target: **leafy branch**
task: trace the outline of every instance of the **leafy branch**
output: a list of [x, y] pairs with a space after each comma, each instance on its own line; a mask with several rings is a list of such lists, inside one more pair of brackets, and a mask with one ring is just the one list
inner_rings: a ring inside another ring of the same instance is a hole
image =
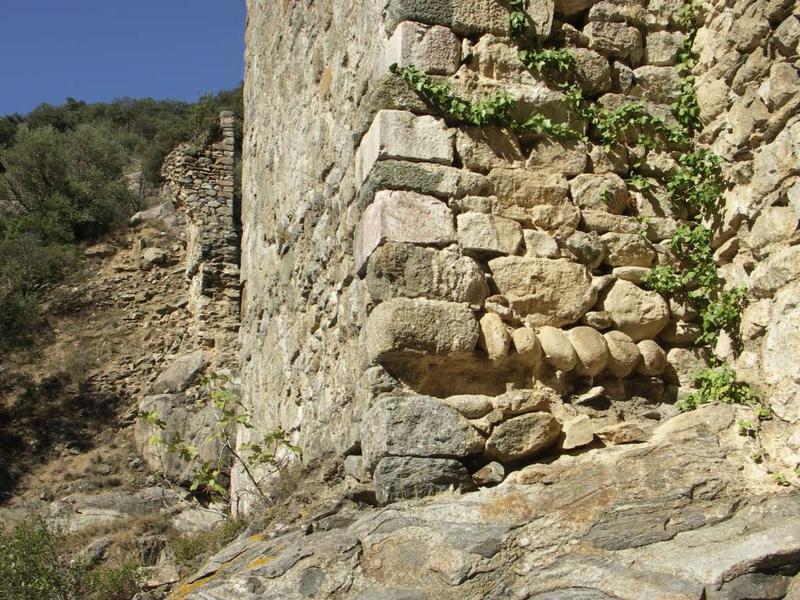
[[394, 64], [390, 68], [391, 72], [401, 76], [412, 89], [416, 92], [428, 103], [449, 119], [459, 124], [481, 127], [490, 126], [507, 127], [518, 133], [531, 133], [559, 138], [573, 137], [577, 135], [569, 127], [568, 123], [557, 123], [541, 114], [533, 114], [524, 121], [518, 121], [512, 118], [511, 114], [518, 104], [506, 91], [499, 91], [486, 98], [474, 103], [455, 94], [448, 84], [435, 80], [411, 64], [401, 68]]

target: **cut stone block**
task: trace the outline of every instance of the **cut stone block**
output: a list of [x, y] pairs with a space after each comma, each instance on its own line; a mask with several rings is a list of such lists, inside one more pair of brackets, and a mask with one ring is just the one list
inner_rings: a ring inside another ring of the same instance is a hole
[[449, 28], [438, 25], [427, 26], [420, 23], [405, 21], [398, 25], [388, 43], [384, 58], [384, 63], [387, 70], [390, 65], [396, 64], [400, 67], [412, 65], [427, 73], [437, 75], [450, 75], [456, 72], [461, 63], [461, 41]]
[[381, 363], [410, 354], [417, 357], [423, 354], [446, 356], [473, 353], [479, 337], [479, 327], [474, 315], [467, 305], [433, 300], [396, 298], [382, 303], [369, 314], [365, 328], [365, 340], [369, 360]]
[[489, 265], [497, 288], [509, 300], [511, 307], [526, 319], [533, 326], [549, 325], [558, 326], [576, 322], [595, 304], [596, 292], [591, 284], [591, 276], [586, 267], [563, 259], [556, 260], [541, 258], [517, 257], [508, 256], [490, 260]]
[[458, 240], [464, 250], [482, 253], [505, 254], [516, 254], [523, 239], [521, 226], [515, 220], [474, 212], [469, 212], [458, 215], [457, 220], [457, 234]]
[[386, 29], [392, 32], [402, 21], [414, 21], [430, 25], [444, 25], [459, 34], [493, 33], [499, 35], [508, 35], [508, 9], [494, 0], [391, 0], [386, 10]]
[[407, 457], [387, 457], [381, 461], [375, 471], [373, 480], [375, 488], [376, 500], [383, 505], [403, 499], [423, 497], [445, 492], [453, 488], [463, 492], [475, 490], [475, 484], [465, 467], [457, 460]]
[[430, 116], [418, 116], [406, 111], [392, 110], [381, 110], [376, 115], [371, 126], [363, 138], [355, 156], [356, 166], [356, 179], [363, 183], [377, 161], [395, 159], [436, 163], [448, 165], [452, 164], [454, 157], [454, 132], [448, 130], [443, 121]]
[[429, 163], [418, 163], [395, 160], [386, 160], [377, 163], [359, 191], [359, 206], [366, 206], [371, 202], [378, 191], [389, 189], [415, 192], [449, 201], [470, 196], [481, 197], [490, 196], [492, 187], [486, 176], [462, 169]]
[[406, 243], [388, 242], [375, 250], [367, 264], [366, 281], [368, 289], [372, 298], [380, 301], [396, 297], [416, 298], [421, 297], [430, 299], [475, 304], [481, 304], [489, 294], [489, 290], [484, 273], [476, 262], [471, 258], [451, 251], [422, 247]]
[[389, 456], [407, 456], [445, 458], [461, 458], [482, 452], [484, 447], [483, 439], [467, 418], [461, 415], [456, 409], [428, 396], [386, 398], [378, 401], [367, 413], [362, 422], [361, 438], [364, 463], [366, 471], [371, 473], [380, 460]]
[[355, 259], [357, 272], [362, 272], [367, 261], [376, 248], [389, 241], [436, 245], [443, 245], [455, 241], [455, 232], [452, 213], [446, 205], [432, 197], [411, 192], [391, 191], [381, 191], [376, 194], [374, 202], [365, 210], [355, 235]]

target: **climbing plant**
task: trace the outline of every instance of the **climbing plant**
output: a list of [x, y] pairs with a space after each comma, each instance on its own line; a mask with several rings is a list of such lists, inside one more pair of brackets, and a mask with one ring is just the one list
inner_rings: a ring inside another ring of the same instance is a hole
[[[417, 93], [449, 119], [459, 124], [508, 127], [519, 134], [528, 132], [554, 137], [596, 141], [608, 152], [619, 146], [638, 146], [648, 151], [657, 150], [680, 151], [675, 173], [657, 178], [667, 191], [671, 202], [678, 208], [686, 210], [692, 222], [678, 229], [670, 243], [677, 258], [676, 264], [656, 266], [644, 279], [643, 285], [666, 296], [682, 295], [696, 308], [700, 319], [700, 333], [696, 341], [699, 346], [714, 346], [722, 330], [736, 336], [744, 297], [744, 289], [726, 290], [717, 272], [711, 245], [711, 232], [706, 224], [715, 225], [718, 221], [725, 186], [721, 158], [708, 149], [692, 150], [694, 134], [701, 126], [693, 72], [696, 62], [692, 49], [697, 32], [697, 12], [694, 0], [686, 0], [678, 15], [685, 36], [676, 62], [681, 79], [681, 93], [671, 108], [674, 125], [662, 116], [654, 115], [643, 102], [629, 101], [611, 109], [586, 99], [577, 77], [575, 58], [566, 48], [519, 49], [518, 57], [525, 67], [560, 89], [570, 110], [588, 125], [588, 134], [571, 129], [568, 123], [555, 121], [535, 113], [522, 122], [511, 118], [518, 106], [508, 92], [500, 91], [476, 103], [457, 97], [446, 83], [435, 80], [413, 66], [391, 67], [392, 72], [400, 75]], [[711, 388], [736, 402], [751, 392], [745, 384], [715, 385], [734, 377], [731, 370], [719, 375], [699, 374], [699, 395], [683, 407], [700, 404]], [[509, 32], [520, 43], [527, 32], [526, 0], [509, 0]], [[651, 193], [656, 180], [641, 174], [639, 162], [632, 162], [626, 179], [629, 186], [642, 193]]]

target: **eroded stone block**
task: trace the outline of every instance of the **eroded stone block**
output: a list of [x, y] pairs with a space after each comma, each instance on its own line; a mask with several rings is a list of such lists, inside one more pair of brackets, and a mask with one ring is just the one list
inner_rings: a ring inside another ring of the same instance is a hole
[[379, 504], [388, 504], [402, 499], [423, 497], [444, 492], [452, 488], [465, 492], [475, 490], [475, 485], [470, 475], [464, 466], [456, 460], [407, 457], [387, 457], [382, 460], [375, 471], [373, 479], [375, 487], [376, 498]]
[[384, 302], [375, 308], [369, 316], [365, 328], [365, 340], [369, 361], [378, 363], [391, 362], [409, 355], [418, 357], [423, 354], [446, 356], [470, 353], [475, 349], [479, 334], [478, 323], [468, 305], [434, 300], [397, 298]]
[[508, 33], [508, 9], [494, 0], [391, 0], [386, 10], [386, 27], [390, 32], [403, 21], [414, 21], [430, 25], [444, 25], [459, 34], [492, 33], [503, 35]]
[[473, 259], [451, 251], [443, 251], [404, 243], [388, 242], [374, 251], [368, 263], [365, 280], [371, 296], [376, 300], [385, 300], [395, 297], [417, 298], [422, 297], [431, 299], [480, 304], [490, 294], [483, 271]]
[[384, 60], [386, 67], [392, 64], [396, 64], [401, 67], [412, 65], [429, 74], [442, 75], [449, 75], [455, 73], [461, 62], [461, 41], [449, 28], [438, 25], [428, 26], [419, 23], [406, 21], [399, 24], [389, 40]]
[[561, 431], [561, 425], [551, 414], [544, 412], [535, 412], [516, 417], [502, 423], [496, 427], [486, 443], [486, 456], [499, 461], [512, 461], [535, 456], [553, 445], [556, 441]]
[[377, 161], [395, 159], [436, 163], [448, 165], [452, 164], [454, 157], [454, 132], [448, 130], [444, 122], [429, 115], [418, 116], [406, 111], [392, 110], [381, 110], [377, 114], [356, 152], [356, 179], [363, 183]]
[[516, 221], [501, 217], [474, 212], [467, 212], [457, 216], [457, 235], [459, 243], [464, 250], [473, 252], [499, 254], [516, 254], [522, 241], [522, 228]]
[[483, 439], [469, 421], [454, 408], [428, 396], [412, 396], [386, 398], [378, 401], [364, 416], [361, 432], [362, 448], [365, 469], [371, 473], [380, 460], [390, 456], [406, 456], [448, 458], [461, 458], [482, 452], [484, 445]]
[[550, 325], [559, 326], [575, 322], [592, 307], [596, 299], [596, 292], [591, 284], [591, 277], [586, 267], [563, 259], [554, 259], [509, 256], [490, 260], [489, 266], [498, 289], [509, 301], [511, 306], [533, 326]]
[[452, 213], [446, 205], [432, 197], [412, 192], [390, 191], [380, 191], [375, 196], [374, 202], [366, 209], [356, 230], [354, 247], [356, 270], [361, 273], [371, 254], [382, 244], [389, 241], [436, 245], [443, 245], [455, 241], [455, 232]]

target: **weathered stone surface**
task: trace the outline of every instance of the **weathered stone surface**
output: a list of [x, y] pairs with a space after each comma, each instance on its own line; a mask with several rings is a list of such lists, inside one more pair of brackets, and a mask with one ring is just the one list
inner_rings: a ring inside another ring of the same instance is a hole
[[559, 326], [577, 321], [595, 303], [596, 293], [591, 285], [591, 278], [585, 267], [563, 260], [556, 260], [521, 257], [501, 257], [488, 262], [495, 283], [502, 294], [508, 298], [513, 308], [521, 315], [526, 316], [532, 325], [552, 325]]
[[594, 438], [593, 424], [589, 416], [585, 415], [580, 415], [565, 421], [563, 427], [564, 438], [559, 445], [564, 450], [570, 450], [591, 444]]
[[156, 247], [149, 247], [144, 249], [142, 256], [142, 261], [146, 269], [147, 268], [151, 268], [155, 266], [162, 266], [167, 265], [170, 261], [167, 252], [160, 248]]
[[[748, 238], [749, 246], [754, 249], [761, 249], [771, 244], [783, 242], [789, 239], [797, 230], [800, 217], [792, 206], [784, 207], [770, 207], [764, 210], [756, 219], [752, 227]], [[733, 241], [739, 238], [732, 238]]]
[[514, 348], [519, 357], [523, 359], [525, 363], [532, 367], [538, 367], [542, 358], [542, 349], [538, 338], [533, 330], [527, 327], [514, 329], [511, 334]]
[[606, 426], [596, 432], [597, 436], [604, 442], [611, 445], [615, 445], [645, 442], [649, 437], [636, 422], [622, 422], [615, 424]]
[[386, 160], [377, 163], [362, 186], [359, 195], [359, 202], [363, 207], [370, 203], [378, 191], [387, 189], [411, 191], [448, 201], [454, 198], [460, 198], [473, 195], [477, 196], [490, 195], [492, 186], [485, 176], [464, 170], [431, 163], [414, 163], [406, 161]]
[[561, 430], [561, 426], [551, 414], [542, 412], [524, 414], [504, 422], [496, 427], [486, 443], [486, 455], [490, 458], [503, 462], [516, 460], [537, 455], [554, 444]]
[[546, 232], [532, 229], [524, 229], [523, 235], [525, 246], [525, 256], [539, 258], [556, 258], [560, 255], [557, 241], [550, 235]]
[[509, 353], [511, 345], [511, 337], [505, 324], [499, 315], [492, 313], [487, 313], [479, 320], [480, 330], [480, 334], [478, 342], [479, 347], [485, 351], [490, 360], [496, 361], [505, 358]]
[[582, 211], [581, 216], [585, 230], [601, 234], [611, 232], [619, 233], [638, 234], [642, 229], [642, 224], [634, 217], [629, 216], [612, 214], [603, 210], [592, 210], [588, 209]]
[[459, 158], [465, 167], [475, 172], [488, 173], [494, 168], [507, 167], [524, 159], [519, 143], [514, 133], [493, 129], [471, 127], [458, 131], [456, 138], [456, 147]]
[[577, 363], [578, 357], [574, 348], [565, 332], [554, 327], [545, 326], [538, 329], [538, 337], [546, 360], [555, 368], [564, 371], [571, 371]]
[[461, 43], [459, 39], [450, 29], [437, 25], [430, 27], [418, 23], [406, 21], [399, 24], [389, 40], [384, 61], [387, 67], [392, 64], [397, 64], [400, 68], [411, 64], [429, 74], [440, 75], [449, 75], [455, 73], [461, 63]]
[[612, 59], [629, 60], [635, 67], [640, 62], [642, 55], [642, 41], [640, 33], [637, 29], [624, 23], [610, 22], [590, 22], [583, 30], [588, 39], [589, 47]]
[[607, 58], [596, 52], [583, 48], [570, 48], [570, 54], [574, 57], [575, 63], [575, 72], [582, 91], [589, 96], [597, 96], [611, 90], [612, 84], [610, 63]]
[[581, 209], [604, 210], [613, 214], [621, 214], [629, 204], [630, 198], [626, 184], [619, 175], [611, 174], [598, 175], [594, 174], [583, 174], [578, 176], [570, 182], [570, 189], [573, 200]]
[[771, 255], [764, 261], [758, 264], [752, 274], [751, 279], [752, 292], [758, 297], [768, 297], [784, 285], [800, 277], [800, 246], [792, 246], [783, 249]]
[[366, 471], [371, 473], [382, 458], [394, 456], [404, 456], [450, 458], [459, 458], [482, 452], [484, 444], [483, 439], [465, 417], [453, 408], [433, 398], [424, 396], [386, 398], [378, 401], [365, 415], [361, 427], [362, 453]]
[[381, 110], [376, 116], [371, 126], [363, 138], [356, 154], [356, 168], [358, 181], [363, 182], [377, 161], [394, 159], [438, 163], [446, 165], [452, 164], [454, 157], [454, 132], [448, 131], [443, 122], [430, 116], [417, 116], [410, 112], [394, 110]]
[[602, 330], [610, 328], [612, 326], [612, 322], [610, 314], [604, 311], [589, 311], [583, 316], [582, 322], [588, 326], [598, 330]]
[[579, 374], [593, 377], [601, 373], [606, 367], [609, 355], [605, 339], [597, 330], [590, 327], [580, 326], [567, 331], [568, 338], [574, 349], [578, 359], [574, 370]]
[[577, 261], [585, 265], [589, 270], [593, 270], [600, 266], [604, 261], [606, 253], [604, 245], [598, 235], [594, 232], [588, 233], [581, 231], [576, 231], [566, 239], [564, 243], [565, 248], [571, 253]]
[[365, 279], [371, 296], [377, 300], [387, 300], [394, 297], [416, 298], [423, 297], [430, 299], [479, 304], [490, 294], [483, 272], [473, 259], [452, 252], [420, 247], [410, 244], [389, 242], [374, 251], [369, 260]]
[[457, 216], [457, 235], [459, 243], [464, 250], [478, 253], [503, 254], [516, 254], [522, 242], [522, 228], [516, 221], [497, 216], [473, 212], [468, 212]]
[[636, 266], [623, 266], [619, 267], [615, 267], [612, 271], [612, 275], [619, 279], [631, 282], [637, 285], [641, 284], [644, 279], [651, 271], [649, 268]]
[[669, 308], [661, 296], [654, 292], [646, 291], [627, 281], [617, 280], [601, 298], [599, 306], [610, 314], [615, 327], [628, 335], [635, 341], [654, 338], [666, 325], [669, 319]]
[[664, 104], [670, 104], [677, 101], [681, 93], [682, 79], [676, 67], [667, 66], [655, 66], [649, 65], [634, 69], [634, 84], [630, 91], [631, 95], [653, 102]]
[[641, 354], [641, 358], [636, 367], [637, 373], [647, 376], [657, 376], [663, 373], [667, 365], [667, 356], [663, 349], [655, 342], [651, 340], [643, 340], [637, 344]]
[[411, 192], [389, 191], [381, 191], [376, 194], [374, 202], [365, 210], [355, 234], [355, 258], [357, 271], [361, 271], [374, 250], [387, 241], [440, 245], [455, 241], [455, 230], [451, 211], [445, 204], [432, 197]]
[[390, 0], [387, 10], [387, 27], [390, 31], [402, 21], [414, 21], [430, 25], [441, 25], [450, 28], [459, 34], [492, 33], [504, 35], [508, 30], [508, 14], [505, 8], [490, 0]]
[[702, 348], [686, 348], [676, 347], [670, 349], [667, 353], [667, 357], [668, 367], [664, 378], [673, 383], [678, 384], [683, 387], [691, 387], [694, 382], [694, 374], [699, 370], [708, 367], [708, 363], [709, 355], [708, 351]]
[[630, 336], [620, 331], [611, 331], [604, 334], [609, 354], [607, 365], [607, 371], [617, 378], [623, 378], [628, 376], [632, 372], [641, 359], [641, 351], [637, 345]]
[[429, 458], [405, 457], [385, 457], [378, 464], [373, 475], [377, 502], [385, 504], [408, 498], [417, 498], [437, 494], [452, 488], [461, 491], [471, 491], [476, 489], [471, 477], [463, 465], [457, 460]]
[[441, 402], [455, 409], [466, 418], [471, 419], [478, 419], [484, 416], [493, 410], [493, 405], [490, 397], [479, 395], [457, 395], [442, 399]]
[[644, 57], [644, 62], [650, 65], [663, 66], [671, 66], [676, 64], [677, 57], [683, 43], [684, 35], [682, 32], [658, 31], [652, 31], [647, 34], [645, 42]]
[[207, 362], [203, 352], [198, 351], [193, 353], [178, 357], [171, 362], [168, 367], [161, 372], [151, 387], [151, 392], [155, 394], [174, 393], [183, 392], [197, 380], [206, 366]]
[[158, 486], [142, 488], [135, 492], [113, 491], [96, 494], [77, 493], [68, 495], [50, 504], [44, 517], [51, 521], [51, 525], [64, 532], [75, 533], [93, 529], [101, 529], [118, 526], [126, 521], [151, 514], [166, 506], [174, 507], [179, 501], [179, 495], [175, 491]]
[[601, 236], [601, 240], [606, 250], [605, 257], [607, 264], [613, 267], [651, 267], [656, 258], [656, 253], [649, 241], [640, 235], [635, 234], [615, 233], [610, 232]]
[[564, 177], [535, 173], [520, 169], [498, 168], [491, 171], [488, 176], [494, 188], [494, 193], [502, 204], [511, 207], [519, 207], [524, 208], [539, 205], [557, 205], [567, 200], [568, 188]]
[[505, 418], [533, 412], [551, 411], [560, 401], [559, 395], [552, 389], [536, 382], [533, 387], [528, 389], [511, 390], [494, 398], [493, 403], [495, 409]]
[[473, 480], [477, 485], [482, 486], [496, 485], [502, 482], [505, 476], [505, 469], [501, 463], [493, 461], [483, 467], [474, 473], [472, 475]]
[[773, 390], [770, 399], [773, 410], [782, 418], [791, 423], [800, 422], [800, 365], [796, 359], [800, 345], [800, 285], [795, 283], [786, 287], [776, 294], [771, 311], [771, 317], [767, 326], [763, 348], [763, 357], [765, 381]]
[[480, 333], [478, 323], [468, 305], [433, 300], [396, 298], [384, 302], [376, 307], [368, 317], [365, 328], [365, 341], [370, 361], [380, 362], [391, 361], [394, 357], [408, 354], [455, 355], [473, 352]]
[[576, 140], [558, 140], [546, 138], [537, 142], [533, 148], [526, 163], [526, 169], [546, 173], [559, 173], [567, 177], [573, 177], [585, 172], [588, 162], [588, 155], [586, 146], [583, 142]]

